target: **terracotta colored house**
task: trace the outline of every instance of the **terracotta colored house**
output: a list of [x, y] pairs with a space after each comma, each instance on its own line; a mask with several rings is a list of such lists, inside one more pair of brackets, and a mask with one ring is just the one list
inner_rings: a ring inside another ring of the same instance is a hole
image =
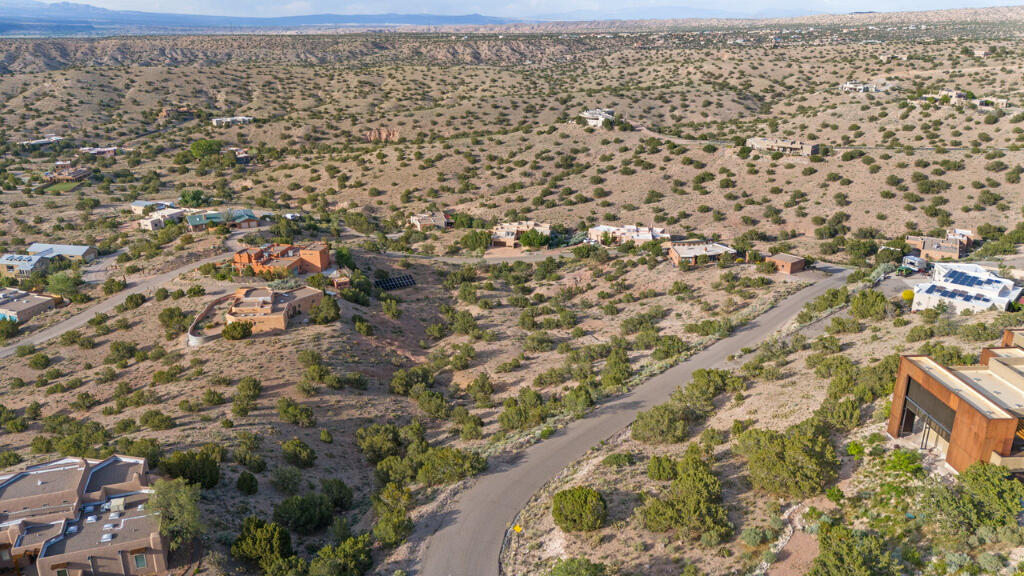
[[775, 264], [779, 272], [786, 274], [795, 274], [805, 269], [806, 262], [803, 258], [789, 254], [783, 253], [779, 253], [765, 258], [766, 262], [771, 262]]
[[167, 574], [167, 541], [159, 532], [159, 514], [147, 506], [152, 489], [146, 459], [115, 455], [102, 460], [67, 458], [29, 467], [22, 471], [0, 477], [0, 571], [55, 576], [143, 576]]
[[233, 255], [232, 266], [236, 271], [240, 271], [250, 266], [256, 274], [271, 272], [285, 271], [294, 274], [319, 273], [329, 268], [331, 263], [330, 250], [327, 244], [322, 242], [317, 242], [307, 245], [296, 245], [274, 244], [256, 248], [246, 248], [238, 251]]
[[252, 324], [252, 333], [274, 332], [287, 330], [290, 319], [301, 314], [307, 314], [320, 303], [324, 295], [323, 291], [308, 287], [301, 287], [294, 290], [279, 292], [266, 288], [240, 288], [234, 293], [229, 311], [225, 315], [225, 322], [246, 322]]
[[1004, 333], [1003, 346], [983, 349], [980, 358], [980, 364], [971, 366], [945, 366], [926, 356], [903, 356], [900, 361], [887, 430], [891, 437], [917, 436], [922, 448], [935, 449], [944, 454], [945, 460], [955, 470], [962, 471], [975, 462], [987, 462], [1005, 466], [1014, 472], [1024, 472], [1024, 349], [1020, 345], [1024, 339], [1024, 332], [1018, 329]]

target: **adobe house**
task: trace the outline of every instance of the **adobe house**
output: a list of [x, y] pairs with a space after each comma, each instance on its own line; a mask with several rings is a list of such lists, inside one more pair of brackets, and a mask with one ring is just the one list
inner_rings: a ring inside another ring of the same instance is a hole
[[102, 460], [69, 457], [26, 468], [22, 471], [0, 476], [0, 571], [55, 576], [115, 575], [121, 576], [167, 575], [167, 540], [159, 533], [159, 514], [147, 506], [152, 491], [148, 467], [144, 458], [115, 455]]
[[522, 234], [530, 230], [535, 230], [543, 236], [550, 237], [551, 233], [551, 228], [549, 224], [536, 222], [531, 220], [508, 223], [501, 223], [493, 228], [492, 233], [491, 245], [494, 247], [500, 247], [515, 248], [520, 246], [519, 240]]
[[798, 273], [805, 269], [806, 263], [805, 259], [800, 257], [785, 253], [778, 253], [765, 258], [765, 261], [774, 263], [778, 271], [788, 275]]
[[286, 271], [293, 274], [320, 273], [329, 268], [331, 264], [330, 250], [327, 244], [323, 242], [315, 242], [307, 245], [270, 244], [266, 246], [241, 249], [234, 254], [232, 261], [233, 268], [238, 272], [250, 266], [256, 275], [268, 272]]
[[287, 330], [290, 318], [300, 315], [308, 315], [313, 308], [319, 304], [324, 296], [322, 291], [309, 287], [303, 287], [288, 291], [279, 292], [266, 288], [240, 288], [232, 295], [230, 308], [224, 317], [226, 323], [237, 322], [246, 322], [251, 324], [253, 333], [275, 332]]
[[54, 298], [35, 294], [12, 288], [0, 288], [0, 320], [9, 320], [21, 324], [41, 313], [51, 310], [57, 305]]
[[945, 462], [958, 472], [979, 461], [1005, 466], [1013, 472], [1024, 472], [1024, 348], [1020, 347], [1023, 332], [1018, 329], [1004, 332], [1004, 346], [984, 349], [980, 356], [980, 364], [971, 366], [945, 366], [926, 356], [913, 355], [901, 357], [891, 406], [887, 431], [891, 437], [918, 436], [921, 448], [935, 449], [944, 454]]
[[426, 229], [435, 228], [445, 229], [453, 226], [453, 222], [449, 215], [440, 211], [435, 212], [429, 212], [416, 214], [410, 217], [409, 222], [418, 231], [422, 231]]

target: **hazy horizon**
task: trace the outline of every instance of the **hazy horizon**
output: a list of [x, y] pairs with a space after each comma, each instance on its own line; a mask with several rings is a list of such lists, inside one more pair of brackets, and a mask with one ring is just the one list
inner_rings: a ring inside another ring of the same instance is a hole
[[385, 13], [455, 15], [478, 14], [497, 17], [526, 19], [575, 14], [590, 18], [615, 18], [684, 17], [687, 11], [734, 13], [740, 15], [765, 15], [807, 13], [833, 13], [840, 14], [863, 11], [888, 12], [933, 10], [1020, 5], [1024, 2], [995, 2], [983, 0], [939, 0], [928, 2], [921, 0], [864, 0], [854, 3], [837, 0], [822, 0], [814, 3], [789, 0], [775, 0], [769, 1], [743, 0], [724, 6], [720, 3], [707, 1], [675, 3], [658, 0], [638, 0], [631, 2], [617, 2], [613, 0], [512, 0], [507, 2], [485, 3], [473, 0], [424, 1], [402, 0], [384, 0], [369, 2], [340, 2], [332, 0], [294, 0], [284, 3], [267, 0], [250, 0], [244, 13], [238, 13], [236, 0], [80, 0], [79, 3], [115, 10], [218, 16], [280, 17], [319, 14], [381, 14]]

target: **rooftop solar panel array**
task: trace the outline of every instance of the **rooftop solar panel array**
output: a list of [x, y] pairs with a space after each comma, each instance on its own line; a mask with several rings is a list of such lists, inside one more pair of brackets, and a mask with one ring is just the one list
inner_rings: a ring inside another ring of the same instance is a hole
[[410, 275], [403, 275], [384, 279], [376, 280], [375, 284], [380, 290], [388, 291], [411, 287], [416, 285], [415, 279]]

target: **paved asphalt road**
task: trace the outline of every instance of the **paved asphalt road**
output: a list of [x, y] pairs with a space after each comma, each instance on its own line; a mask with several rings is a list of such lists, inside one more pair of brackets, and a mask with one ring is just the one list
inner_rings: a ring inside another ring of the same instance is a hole
[[626, 395], [600, 406], [585, 418], [572, 422], [550, 438], [530, 447], [512, 463], [493, 467], [476, 479], [467, 490], [459, 495], [450, 510], [420, 522], [413, 538], [424, 542], [418, 568], [412, 573], [418, 576], [499, 576], [499, 556], [505, 532], [516, 515], [545, 483], [593, 447], [631, 424], [638, 413], [665, 401], [677, 386], [687, 383], [695, 369], [721, 366], [743, 347], [752, 347], [782, 328], [800, 311], [804, 304], [829, 289], [844, 285], [848, 271], [839, 270], [837, 274], [823, 279], [791, 296], [729, 337], [714, 344], [690, 359], [649, 380]]
[[218, 255], [183, 265], [173, 270], [128, 284], [127, 288], [77, 314], [18, 340], [13, 344], [0, 348], [0, 358], [11, 356], [18, 346], [25, 344], [40, 345], [69, 331], [81, 328], [97, 313], [110, 313], [118, 305], [125, 301], [130, 294], [151, 292], [182, 274], [189, 272], [208, 262], [218, 262], [230, 257], [238, 248], [237, 239], [232, 235], [226, 239], [224, 251]]

